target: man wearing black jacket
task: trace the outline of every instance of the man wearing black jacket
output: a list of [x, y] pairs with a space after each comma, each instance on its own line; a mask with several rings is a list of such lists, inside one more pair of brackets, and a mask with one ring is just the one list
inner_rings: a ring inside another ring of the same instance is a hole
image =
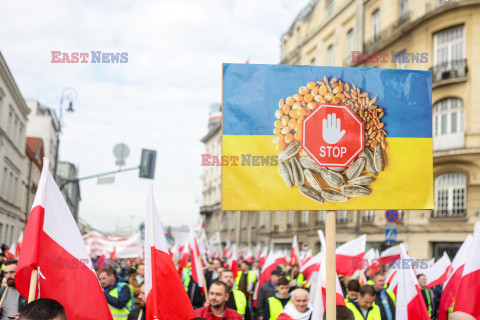
[[264, 309], [267, 302], [268, 304], [268, 298], [274, 296], [277, 290], [276, 285], [281, 275], [281, 271], [278, 269], [276, 269], [271, 272], [271, 278], [260, 287], [258, 296], [257, 301], [257, 306], [258, 310], [259, 320], [269, 320], [267, 319], [263, 319]]
[[375, 304], [380, 308], [381, 316], [381, 320], [395, 320], [396, 312], [395, 300], [395, 296], [393, 292], [385, 288], [385, 277], [382, 272], [377, 272], [373, 277], [373, 282], [374, 282], [373, 286], [375, 290], [376, 294]]
[[146, 285], [142, 284], [139, 289], [140, 291], [138, 297], [143, 304], [140, 306], [133, 309], [130, 313], [127, 320], [146, 320], [146, 303], [145, 290], [145, 286]]

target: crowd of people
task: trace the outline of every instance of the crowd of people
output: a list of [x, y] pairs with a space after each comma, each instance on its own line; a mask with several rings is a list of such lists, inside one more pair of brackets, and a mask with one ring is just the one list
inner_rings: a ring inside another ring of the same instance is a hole
[[[203, 319], [212, 320], [311, 320], [314, 309], [312, 296], [315, 292], [305, 278], [297, 264], [276, 267], [269, 275], [269, 279], [256, 290], [262, 271], [259, 261], [249, 262], [239, 259], [239, 269], [235, 272], [225, 267], [226, 263], [225, 259], [213, 258], [203, 272], [205, 284], [203, 288], [193, 279], [190, 264], [178, 271], [186, 293], [199, 320]], [[143, 259], [123, 259], [118, 261], [98, 258], [92, 260], [112, 316], [116, 320], [139, 320], [146, 319], [145, 268]], [[384, 271], [379, 271], [367, 279], [367, 284], [361, 286], [359, 280], [341, 276], [340, 281], [344, 296], [345, 306], [337, 305], [337, 319], [354, 320], [395, 320], [397, 300], [394, 293], [387, 288]], [[59, 303], [50, 299], [41, 299], [28, 304], [26, 299], [19, 294], [15, 287], [16, 260], [7, 258], [3, 252], [0, 256], [1, 271], [0, 276], [2, 285], [0, 289], [0, 320], [14, 319], [35, 320], [66, 320], [65, 311]], [[418, 280], [425, 304], [432, 320], [437, 319], [439, 302], [442, 290], [440, 285], [432, 289], [427, 288], [424, 274], [418, 274]]]

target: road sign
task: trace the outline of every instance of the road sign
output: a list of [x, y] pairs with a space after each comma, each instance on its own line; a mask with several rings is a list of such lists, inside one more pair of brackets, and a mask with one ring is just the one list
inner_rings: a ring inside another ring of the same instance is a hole
[[399, 214], [398, 210], [387, 210], [385, 214], [386, 220], [391, 223], [395, 223], [397, 222], [399, 218]]
[[397, 240], [397, 229], [389, 229], [387, 228], [385, 232], [386, 239], [384, 240], [388, 242], [393, 242]]
[[364, 148], [364, 140], [363, 123], [352, 110], [343, 105], [335, 105], [323, 104], [303, 120], [303, 147], [318, 164], [322, 166], [347, 167]]

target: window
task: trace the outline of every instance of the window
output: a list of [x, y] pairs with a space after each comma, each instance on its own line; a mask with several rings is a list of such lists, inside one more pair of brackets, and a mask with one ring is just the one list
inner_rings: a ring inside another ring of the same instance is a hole
[[433, 142], [435, 151], [464, 147], [464, 108], [462, 100], [457, 98], [448, 98], [440, 101], [435, 104], [433, 110], [433, 135], [434, 139]]
[[267, 217], [268, 213], [264, 211], [260, 212], [261, 217], [260, 224], [261, 228], [264, 228], [266, 225]]
[[435, 181], [435, 195], [436, 199], [435, 204], [435, 209], [433, 217], [441, 217], [464, 216], [466, 212], [466, 177], [464, 174], [453, 172], [440, 175]]
[[442, 66], [446, 68], [453, 67], [457, 62], [465, 60], [465, 51], [464, 30], [464, 26], [462, 25], [445, 30], [434, 34], [434, 66]]
[[380, 13], [379, 9], [378, 9], [374, 11], [372, 15], [372, 32], [373, 38], [372, 36], [373, 41], [377, 41], [379, 39], [380, 35]]
[[365, 211], [365, 214], [363, 218], [363, 222], [366, 223], [372, 223], [374, 222], [375, 214], [374, 210], [369, 210]]
[[339, 224], [347, 224], [349, 221], [349, 212], [346, 210], [339, 210], [341, 211], [337, 211], [336, 219], [336, 223]]
[[407, 20], [409, 16], [408, 5], [408, 0], [398, 0], [400, 1], [399, 6], [399, 21], [402, 22], [406, 21]]
[[301, 226], [308, 226], [309, 224], [309, 216], [310, 212], [308, 211], [302, 211], [301, 214]]
[[5, 200], [7, 200], [8, 184], [8, 171], [6, 167], [5, 167], [3, 171], [3, 175], [2, 177], [3, 183], [1, 193], [1, 197]]
[[245, 229], [247, 228], [248, 222], [248, 212], [242, 212], [242, 228]]
[[301, 44], [301, 35], [300, 31], [301, 31], [300, 27], [297, 27], [296, 32], [296, 36], [297, 46], [300, 46]]
[[282, 49], [282, 59], [286, 58], [287, 54], [287, 41], [286, 38], [283, 42]]
[[325, 225], [326, 219], [326, 211], [322, 210], [323, 211], [318, 211], [317, 216], [317, 225]]
[[278, 211], [276, 211], [274, 215], [274, 229], [278, 229], [279, 228], [280, 218], [280, 212]]
[[315, 65], [316, 63], [316, 59], [317, 58], [313, 57], [310, 62], [310, 65]]
[[335, 3], [334, 0], [329, 0], [329, 1], [327, 0], [327, 5], [326, 3], [327, 8], [326, 9], [327, 13], [327, 17], [332, 15], [334, 10]]
[[230, 213], [226, 212], [223, 212], [223, 230], [228, 230], [228, 214]]
[[294, 211], [288, 211], [288, 222], [287, 226], [289, 227], [293, 227], [294, 223]]
[[347, 55], [349, 58], [354, 50], [354, 31], [355, 30], [351, 29], [347, 32], [347, 45], [348, 55]]
[[334, 47], [332, 43], [328, 48], [327, 51], [327, 60], [328, 58], [327, 65], [329, 66], [333, 66], [334, 64]]

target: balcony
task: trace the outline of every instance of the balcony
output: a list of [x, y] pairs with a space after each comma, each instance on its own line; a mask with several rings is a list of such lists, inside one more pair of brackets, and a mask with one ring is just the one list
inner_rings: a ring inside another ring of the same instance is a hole
[[465, 219], [467, 218], [466, 213], [466, 208], [461, 209], [447, 210], [441, 209], [433, 210], [431, 213], [431, 218], [434, 219]]
[[433, 83], [437, 83], [444, 80], [463, 78], [467, 76], [466, 75], [468, 70], [467, 68], [466, 59], [462, 59], [458, 60], [454, 60], [450, 61], [434, 66], [430, 69], [432, 72], [432, 79]]

